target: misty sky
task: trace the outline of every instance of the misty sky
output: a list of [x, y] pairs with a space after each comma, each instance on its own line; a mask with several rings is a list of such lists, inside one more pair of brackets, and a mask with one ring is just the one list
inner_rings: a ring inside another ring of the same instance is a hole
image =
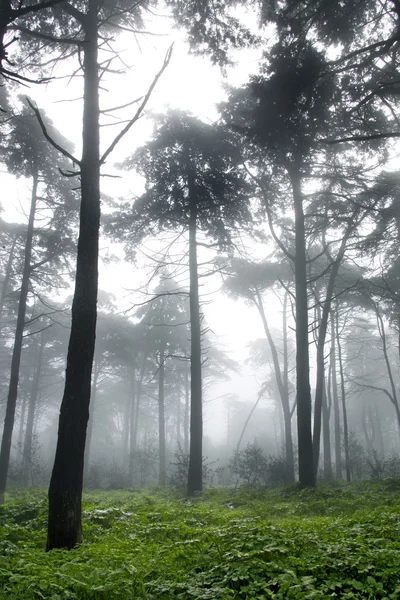
[[[159, 36], [141, 36], [136, 40], [126, 33], [118, 38], [120, 65], [114, 63], [113, 68], [131, 67], [130, 71], [105, 82], [101, 95], [101, 109], [123, 105], [143, 95], [161, 66], [168, 47], [174, 42], [172, 61], [153, 93], [144, 118], [137, 123], [117, 148], [103, 169], [103, 174], [118, 174], [120, 178], [102, 177], [102, 191], [114, 198], [130, 198], [143, 190], [143, 182], [133, 174], [116, 170], [115, 165], [126, 158], [152, 134], [151, 113], [164, 113], [168, 108], [188, 110], [205, 121], [214, 122], [218, 116], [216, 104], [225, 98], [224, 87], [226, 80], [217, 67], [212, 67], [207, 59], [190, 56], [182, 34], [170, 28], [169, 18], [155, 20]], [[255, 309], [245, 306], [242, 301], [233, 301], [218, 293], [221, 281], [218, 275], [201, 282], [203, 296], [207, 301], [203, 309], [206, 315], [207, 324], [216, 335], [220, 347], [242, 366], [240, 374], [232, 375], [231, 381], [215, 385], [208, 395], [208, 401], [205, 411], [205, 432], [220, 439], [225, 433], [222, 427], [223, 409], [221, 395], [237, 393], [243, 401], [255, 402], [260, 381], [253, 369], [242, 365], [248, 354], [247, 342], [263, 336], [260, 319]], [[80, 155], [81, 123], [81, 78], [69, 79], [73, 65], [70, 61], [54, 71], [55, 79], [49, 84], [31, 87], [21, 93], [34, 99], [39, 108], [45, 109], [59, 131], [75, 144], [75, 156]], [[108, 264], [101, 259], [99, 287], [114, 294], [120, 311], [125, 310], [132, 302], [132, 295], [127, 291], [141, 286], [145, 274], [134, 266], [125, 262]], [[6, 220], [25, 221], [24, 210], [29, 198], [29, 185], [8, 175], [1, 174], [2, 185], [7, 189], [8, 198], [3, 215]], [[243, 50], [235, 56], [236, 65], [228, 70], [229, 85], [237, 85], [247, 80], [248, 74], [256, 70], [260, 52], [253, 50]], [[123, 125], [134, 114], [137, 104], [117, 113], [122, 122], [107, 113], [103, 118], [102, 145], [103, 151]], [[122, 256], [123, 250], [103, 240], [101, 245], [103, 258], [110, 252]], [[279, 319], [279, 305], [273, 295], [267, 309]], [[63, 289], [62, 298], [70, 294], [72, 289], [66, 293]]]

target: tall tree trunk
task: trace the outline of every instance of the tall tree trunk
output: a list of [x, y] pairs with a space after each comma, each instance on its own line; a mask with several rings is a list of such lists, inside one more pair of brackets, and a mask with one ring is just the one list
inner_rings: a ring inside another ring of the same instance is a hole
[[45, 343], [44, 338], [44, 331], [40, 335], [40, 339], [37, 350], [37, 358], [32, 387], [29, 400], [27, 420], [24, 445], [23, 453], [22, 476], [22, 483], [23, 487], [28, 487], [30, 478], [32, 458], [32, 448], [33, 428], [35, 416], [35, 411], [37, 403], [42, 366]]
[[189, 452], [189, 424], [190, 406], [189, 373], [189, 366], [188, 363], [185, 367], [184, 375], [185, 395], [184, 420], [183, 424], [184, 428], [184, 452], [186, 456]]
[[323, 433], [323, 444], [324, 466], [324, 479], [331, 480], [333, 476], [332, 465], [331, 451], [330, 432], [330, 418], [328, 406], [327, 401], [326, 386], [324, 384], [323, 393], [322, 415]]
[[330, 365], [331, 371], [332, 391], [334, 415], [334, 426], [335, 448], [335, 474], [338, 479], [342, 479], [342, 462], [341, 439], [340, 417], [340, 413], [337, 378], [336, 365], [336, 343], [335, 320], [334, 311], [331, 311], [331, 350]]
[[[21, 412], [19, 422], [18, 436], [17, 443], [17, 448], [22, 452], [23, 441], [24, 437], [25, 423], [25, 417], [27, 405], [27, 394], [23, 392], [23, 396], [21, 406]], [[22, 457], [21, 455], [21, 459], [22, 461]]]
[[93, 379], [91, 393], [89, 422], [88, 420], [86, 440], [84, 454], [84, 478], [85, 480], [88, 476], [90, 464], [90, 455], [92, 438], [93, 434], [94, 420], [94, 413], [95, 409], [97, 392], [98, 380], [100, 372], [98, 361], [94, 360], [93, 365]]
[[286, 392], [285, 399], [287, 399], [287, 407], [285, 402], [282, 403], [284, 419], [285, 435], [285, 447], [286, 459], [285, 480], [287, 484], [291, 484], [295, 481], [293, 440], [292, 437], [292, 412], [290, 408], [289, 381], [289, 366], [288, 343], [287, 310], [288, 296], [288, 292], [285, 291], [283, 307], [283, 373], [282, 377], [283, 381], [283, 387]]
[[88, 11], [81, 21], [86, 40], [82, 43], [84, 80], [83, 109], [83, 140], [81, 167], [81, 192], [80, 225], [77, 254], [75, 289], [72, 307], [72, 320], [67, 359], [65, 386], [60, 412], [57, 446], [49, 490], [49, 510], [47, 550], [54, 548], [73, 548], [82, 541], [82, 526], [81, 522], [84, 455], [86, 432], [89, 415], [92, 365], [94, 353], [97, 310], [99, 223], [100, 219], [100, 169], [99, 146], [99, 100], [98, 37], [97, 15], [99, 6], [98, 0], [88, 0]]
[[190, 177], [189, 190], [190, 213], [189, 218], [189, 261], [190, 283], [190, 316], [191, 338], [191, 394], [190, 417], [190, 440], [189, 461], [188, 482], [187, 491], [188, 495], [202, 491], [202, 442], [203, 432], [202, 409], [201, 334], [199, 296], [196, 232], [197, 224], [197, 201], [194, 178]]
[[377, 443], [379, 456], [383, 459], [385, 458], [385, 449], [382, 428], [382, 422], [381, 418], [380, 413], [376, 404], [375, 404], [373, 413], [372, 417], [374, 421], [376, 433]]
[[140, 410], [140, 402], [141, 398], [143, 381], [147, 359], [147, 355], [144, 355], [136, 390], [135, 414], [134, 419], [133, 430], [130, 442], [130, 447], [128, 473], [128, 479], [131, 484], [133, 483], [134, 463], [135, 453], [137, 446], [138, 433]]
[[370, 456], [373, 450], [372, 444], [372, 440], [370, 434], [368, 430], [368, 421], [366, 409], [365, 404], [363, 404], [362, 413], [361, 424], [364, 436], [367, 454]]
[[158, 482], [160, 486], [166, 486], [166, 448], [165, 425], [165, 347], [164, 342], [161, 342], [160, 353], [160, 363], [158, 371], [158, 408], [159, 440], [159, 478]]
[[294, 461], [293, 446], [291, 428], [291, 420], [289, 400], [288, 367], [287, 340], [286, 314], [287, 306], [287, 296], [285, 299], [283, 311], [284, 345], [283, 367], [282, 372], [279, 362], [279, 358], [275, 343], [271, 335], [261, 296], [258, 290], [255, 293], [254, 302], [258, 310], [262, 320], [265, 333], [268, 341], [272, 356], [274, 369], [274, 373], [280, 397], [284, 417], [285, 435], [285, 452], [287, 476], [288, 483], [294, 483]]
[[181, 420], [182, 422], [181, 413], [181, 398], [180, 377], [179, 375], [178, 384], [177, 394], [176, 415], [176, 441], [179, 446], [180, 446], [182, 441], [181, 430]]
[[131, 398], [130, 399], [129, 394], [126, 399], [124, 415], [123, 414], [122, 448], [122, 464], [125, 470], [125, 466], [129, 464], [129, 460], [128, 453], [129, 455], [130, 430], [130, 426], [132, 417], [132, 413], [134, 409]]
[[349, 443], [348, 428], [347, 413], [346, 400], [345, 381], [341, 346], [339, 328], [339, 316], [336, 310], [336, 342], [338, 350], [339, 373], [340, 377], [342, 410], [343, 420], [343, 436], [344, 440], [345, 462], [346, 481], [351, 482], [350, 462]]
[[1, 289], [0, 300], [0, 320], [2, 317], [3, 311], [8, 289], [9, 281], [11, 276], [13, 260], [14, 260], [14, 252], [17, 240], [18, 235], [15, 235], [11, 246], [8, 259], [5, 273], [4, 278]]
[[295, 300], [296, 314], [296, 373], [297, 407], [298, 452], [299, 464], [299, 482], [301, 486], [315, 486], [315, 479], [313, 461], [313, 452], [311, 426], [311, 401], [309, 359], [308, 322], [308, 309], [307, 284], [305, 225], [304, 221], [303, 198], [300, 173], [295, 168], [291, 168], [289, 173], [292, 185], [295, 217], [295, 286], [296, 296]]
[[376, 315], [377, 325], [379, 333], [382, 343], [382, 348], [387, 372], [391, 388], [391, 393], [387, 394], [389, 397], [395, 410], [398, 423], [400, 428], [400, 408], [398, 399], [397, 394], [396, 386], [394, 380], [392, 369], [388, 353], [387, 343], [384, 322], [380, 313], [378, 304], [373, 303]]
[[131, 385], [131, 407], [130, 411], [129, 434], [129, 446], [127, 450], [128, 462], [128, 478], [130, 471], [131, 455], [133, 443], [133, 439], [135, 427], [136, 398], [136, 371], [134, 367], [133, 369]]
[[344, 235], [339, 249], [336, 258], [332, 263], [327, 287], [325, 300], [323, 306], [321, 319], [319, 324], [319, 328], [317, 344], [317, 357], [316, 361], [317, 367], [317, 376], [315, 396], [313, 439], [313, 459], [315, 478], [317, 474], [319, 461], [320, 447], [322, 409], [325, 379], [325, 363], [324, 350], [330, 312], [335, 284], [340, 265], [344, 256], [348, 239], [355, 225], [351, 224], [348, 227]]
[[24, 255], [24, 263], [18, 309], [17, 321], [15, 333], [11, 364], [10, 378], [5, 417], [0, 456], [0, 504], [4, 503], [4, 498], [8, 473], [12, 439], [18, 390], [20, 363], [21, 359], [27, 300], [29, 287], [30, 273], [34, 227], [35, 213], [36, 209], [39, 175], [37, 165], [33, 165], [33, 178], [30, 209]]

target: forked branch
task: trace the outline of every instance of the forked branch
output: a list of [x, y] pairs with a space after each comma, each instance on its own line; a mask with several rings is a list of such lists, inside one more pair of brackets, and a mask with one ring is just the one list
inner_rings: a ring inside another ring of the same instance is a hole
[[157, 83], [168, 66], [171, 59], [173, 48], [173, 43], [168, 49], [161, 68], [154, 78], [152, 83], [149, 88], [141, 103], [132, 119], [127, 124], [116, 137], [104, 153], [100, 160], [100, 164], [103, 164], [107, 158], [112, 152], [120, 141], [137, 121], [141, 116]]
[[41, 128], [44, 136], [54, 148], [58, 150], [62, 154], [69, 159], [75, 164], [80, 165], [80, 161], [71, 154], [64, 148], [60, 145], [52, 138], [48, 132], [45, 124], [44, 123], [39, 110], [32, 102], [27, 96], [26, 100], [31, 109], [33, 110]]

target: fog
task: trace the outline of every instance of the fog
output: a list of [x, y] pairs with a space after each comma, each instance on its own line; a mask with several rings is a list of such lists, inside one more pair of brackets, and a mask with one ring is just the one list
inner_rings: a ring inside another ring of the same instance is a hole
[[[92, 384], [92, 394], [85, 461], [85, 486], [109, 488], [156, 485], [159, 480], [159, 341], [167, 336], [170, 355], [165, 358], [164, 389], [167, 478], [172, 484], [180, 474], [179, 467], [186, 459], [189, 445], [189, 390], [188, 327], [185, 317], [185, 296], [156, 297], [165, 286], [173, 293], [177, 283], [163, 277], [152, 282], [153, 299], [125, 315], [117, 310], [115, 295], [100, 291], [96, 347]], [[207, 483], [215, 485], [233, 484], [242, 478], [258, 477], [251, 462], [261, 450], [269, 466], [264, 476], [273, 484], [285, 483], [285, 436], [283, 415], [269, 346], [260, 317], [240, 300], [230, 300], [221, 292], [214, 292], [204, 305], [203, 338], [204, 434], [204, 462]], [[397, 334], [384, 319], [384, 343], [371, 311], [353, 309], [347, 315], [340, 335], [350, 449], [351, 479], [399, 475], [399, 429], [395, 408], [390, 397], [391, 378], [396, 371]], [[9, 478], [9, 486], [47, 485], [54, 457], [60, 400], [62, 393], [69, 329], [68, 300], [59, 307], [51, 298], [31, 297], [25, 334]], [[7, 284], [1, 324], [2, 339], [1, 416], [3, 421], [10, 369], [10, 359], [18, 296], [14, 291], [20, 274], [16, 269]], [[337, 363], [333, 374], [331, 357], [327, 351], [327, 408], [329, 412], [330, 459], [335, 466], [334, 393], [341, 397], [340, 367]], [[272, 303], [271, 334], [279, 356], [283, 355], [281, 322], [283, 312], [276, 309], [276, 297], [283, 296], [278, 287]], [[294, 346], [291, 307], [287, 306], [288, 325], [288, 371], [291, 407], [294, 402]], [[156, 303], [169, 304], [170, 324], [160, 321]], [[241, 470], [234, 466], [235, 457], [242, 456], [244, 465]], [[218, 324], [214, 303], [218, 306], [222, 321]], [[207, 312], [210, 306], [210, 321], [216, 326], [208, 327]], [[293, 442], [296, 448], [296, 427], [292, 427]], [[259, 335], [247, 341], [245, 332]], [[321, 461], [321, 478], [326, 465]], [[344, 462], [343, 443], [339, 451]], [[389, 357], [386, 364], [383, 347]], [[311, 354], [315, 358], [312, 341]], [[343, 424], [339, 432], [343, 438]]]
[[[340, 95], [347, 82], [330, 80], [322, 90], [319, 75], [312, 83], [313, 102], [303, 108], [305, 75], [299, 66], [291, 90], [271, 49], [276, 27], [264, 27], [264, 55], [258, 45], [233, 50], [233, 61], [220, 70], [205, 57], [193, 56], [183, 31], [171, 31], [165, 20], [149, 17], [150, 34], [138, 49], [123, 32], [113, 48], [118, 70], [105, 69], [101, 91], [101, 148], [104, 153], [148, 91], [164, 59], [166, 67], [148, 103], [114, 154], [103, 166], [101, 193], [102, 215], [97, 326], [85, 451], [84, 484], [87, 488], [128, 488], [133, 486], [182, 485], [188, 469], [191, 427], [193, 341], [193, 280], [198, 287], [201, 348], [201, 385], [196, 386], [203, 406], [203, 466], [206, 485], [235, 485], [242, 482], [276, 485], [298, 481], [299, 414], [305, 408], [313, 435], [318, 478], [358, 479], [400, 476], [398, 245], [398, 145], [392, 141], [374, 146], [362, 145], [367, 134], [385, 139], [396, 118], [391, 98], [358, 119], [354, 116], [368, 101]], [[7, 194], [0, 222], [0, 419], [3, 424], [12, 384], [15, 402], [8, 481], [10, 487], [47, 486], [53, 466], [70, 333], [80, 201], [76, 161], [64, 161], [81, 154], [81, 78], [71, 75], [75, 57], [54, 65], [55, 81], [29, 90], [37, 105], [29, 104], [12, 89], [4, 99], [13, 119], [3, 121], [7, 142], [2, 150], [2, 185]], [[196, 270], [193, 277], [190, 230], [190, 177], [194, 177]], [[63, 156], [42, 136], [41, 113], [50, 133], [69, 151]], [[16, 359], [17, 329], [23, 329], [22, 354]], [[327, 60], [336, 58], [339, 46], [325, 47]], [[170, 65], [167, 48], [175, 42]], [[322, 144], [346, 141], [340, 148]], [[25, 311], [18, 326], [24, 293]], [[100, 58], [105, 60], [108, 51], [101, 46]], [[299, 196], [303, 223], [299, 231]], [[242, 13], [253, 28], [256, 20]]]

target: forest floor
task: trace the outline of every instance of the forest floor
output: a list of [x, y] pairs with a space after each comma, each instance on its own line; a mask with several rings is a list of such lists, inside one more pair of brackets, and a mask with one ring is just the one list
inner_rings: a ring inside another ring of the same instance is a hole
[[171, 600], [207, 600], [323, 599], [339, 598], [348, 599], [400, 599], [400, 480], [386, 480], [376, 483], [364, 482], [347, 486], [322, 486], [314, 490], [299, 490], [293, 487], [267, 491], [215, 489], [208, 490], [199, 498], [188, 500], [169, 490], [93, 491], [84, 494], [84, 543], [76, 550], [44, 552], [46, 533], [46, 499], [44, 490], [8, 493], [6, 505], [0, 507], [0, 599], [15, 600], [115, 600]]

